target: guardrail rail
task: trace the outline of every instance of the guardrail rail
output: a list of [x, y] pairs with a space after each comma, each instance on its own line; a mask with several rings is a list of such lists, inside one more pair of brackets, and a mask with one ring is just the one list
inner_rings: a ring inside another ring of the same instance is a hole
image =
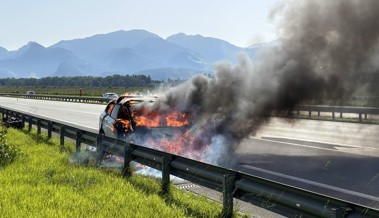
[[65, 96], [45, 95], [37, 95], [9, 94], [0, 94], [0, 96], [9, 97], [19, 98], [34, 99], [42, 100], [61, 101], [73, 102], [90, 103], [99, 103], [97, 104], [105, 103], [109, 102], [109, 99], [104, 98], [86, 97]]
[[308, 114], [308, 119], [312, 119], [316, 117], [311, 113], [316, 112], [317, 112], [317, 117], [321, 117], [320, 116], [322, 112], [331, 113], [331, 116], [332, 120], [336, 120], [336, 115], [339, 115], [340, 120], [341, 119], [343, 118], [343, 114], [357, 114], [358, 116], [358, 122], [363, 123], [369, 123], [368, 120], [368, 115], [379, 115], [379, 108], [367, 107], [360, 107], [338, 106], [334, 106], [314, 105], [301, 105], [295, 107], [294, 111], [297, 111], [298, 116], [299, 115], [301, 111], [309, 113]]
[[316, 193], [286, 185], [243, 173], [193, 160], [176, 155], [164, 152], [106, 137], [93, 132], [87, 131], [82, 128], [70, 125], [27, 113], [3, 107], [0, 107], [0, 111], [3, 117], [7, 117], [12, 116], [22, 120], [23, 126], [27, 126], [30, 131], [33, 127], [37, 127], [37, 133], [41, 133], [41, 128], [47, 129], [48, 137], [52, 137], [52, 132], [56, 133], [60, 135], [60, 143], [62, 147], [66, 137], [76, 140], [76, 151], [80, 151], [82, 142], [96, 147], [99, 159], [107, 151], [111, 150], [124, 157], [124, 164], [121, 172], [124, 177], [129, 177], [132, 175], [130, 166], [130, 162], [134, 161], [158, 170], [162, 172], [162, 183], [161, 188], [163, 193], [169, 192], [170, 174], [223, 193], [223, 204], [222, 217], [233, 217], [233, 198], [241, 199], [261, 207], [269, 201], [274, 203], [265, 208], [280, 214], [291, 217], [359, 218], [379, 218], [379, 210]]
[[[307, 112], [307, 119], [315, 119], [320, 118], [321, 113], [330, 113], [332, 121], [342, 121], [343, 114], [358, 114], [358, 122], [363, 123], [373, 123], [368, 120], [368, 115], [379, 115], [379, 108], [365, 107], [359, 107], [337, 106], [311, 105], [299, 105], [294, 108], [293, 112], [297, 112], [297, 115], [300, 115], [300, 112]], [[61, 96], [45, 95], [32, 95], [10, 94], [0, 94], [0, 96], [8, 97], [23, 98], [44, 100], [61, 101], [73, 102], [88, 103], [94, 103], [101, 104], [109, 102], [109, 99], [88, 97]], [[374, 120], [379, 122], [379, 116]], [[317, 116], [314, 115], [313, 112], [317, 112]], [[339, 115], [339, 120], [336, 115], [336, 114]], [[355, 122], [350, 120], [349, 122]], [[128, 96], [131, 97], [136, 97], [134, 96]]]

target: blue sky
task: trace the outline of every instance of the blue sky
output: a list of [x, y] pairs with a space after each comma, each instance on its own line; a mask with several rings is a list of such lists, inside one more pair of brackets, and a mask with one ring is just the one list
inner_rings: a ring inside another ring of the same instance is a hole
[[255, 43], [271, 41], [277, 38], [274, 25], [269, 21], [268, 16], [272, 7], [278, 0], [207, 0], [203, 1], [197, 0], [186, 1], [168, 0], [155, 1], [141, 0], [136, 1], [124, 0], [16, 0], [0, 0], [0, 46], [10, 50], [15, 50], [31, 41], [35, 41], [45, 46], [49, 46], [63, 39], [82, 38], [96, 34], [112, 32], [118, 30], [143, 29], [157, 34], [163, 38], [181, 32], [192, 35], [197, 34], [224, 39], [238, 46], [248, 46]]

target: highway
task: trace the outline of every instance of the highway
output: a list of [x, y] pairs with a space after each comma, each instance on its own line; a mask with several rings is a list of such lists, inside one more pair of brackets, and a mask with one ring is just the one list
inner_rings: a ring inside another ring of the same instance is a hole
[[[247, 173], [312, 191], [339, 198], [379, 209], [379, 125], [308, 120], [289, 120], [274, 118], [261, 128], [256, 135], [250, 137], [242, 142], [233, 155], [236, 161], [235, 169]], [[8, 98], [0, 97], [1, 106], [65, 122], [84, 127], [93, 132], [98, 132], [99, 113], [106, 107], [102, 105], [46, 101], [39, 100]]]

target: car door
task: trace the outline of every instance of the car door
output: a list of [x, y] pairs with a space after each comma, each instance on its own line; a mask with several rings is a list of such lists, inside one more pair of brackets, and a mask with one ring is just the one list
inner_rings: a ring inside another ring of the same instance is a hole
[[118, 116], [120, 109], [120, 105], [118, 104], [116, 104], [113, 108], [111, 112], [104, 117], [103, 122], [103, 130], [105, 135], [109, 137], [116, 138], [117, 138], [117, 134], [114, 130], [114, 126], [113, 128], [114, 123]]

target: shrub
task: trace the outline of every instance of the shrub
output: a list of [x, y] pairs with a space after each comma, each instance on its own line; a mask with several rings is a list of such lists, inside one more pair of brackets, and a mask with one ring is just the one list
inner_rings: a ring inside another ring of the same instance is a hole
[[4, 126], [0, 125], [0, 163], [0, 167], [3, 167], [7, 165], [8, 164], [12, 163], [15, 159], [17, 155], [18, 151], [16, 148], [11, 147], [7, 145], [6, 136], [7, 130]]

